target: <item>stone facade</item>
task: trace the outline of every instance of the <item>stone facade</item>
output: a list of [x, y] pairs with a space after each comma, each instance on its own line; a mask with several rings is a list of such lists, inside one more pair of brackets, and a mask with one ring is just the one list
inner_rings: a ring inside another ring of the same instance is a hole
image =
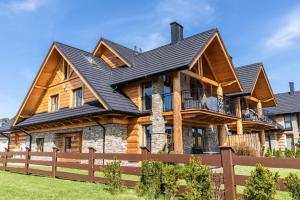
[[193, 141], [192, 128], [188, 127], [183, 127], [183, 146], [184, 154], [190, 154], [192, 153]]
[[158, 153], [161, 149], [162, 151], [162, 149], [167, 142], [167, 134], [163, 133], [154, 133], [156, 134], [152, 134], [151, 143], [151, 152], [154, 153]]
[[218, 146], [219, 146], [218, 135], [218, 129], [216, 127], [212, 127], [210, 128], [206, 128], [204, 136], [205, 145], [204, 148], [204, 152], [217, 152], [219, 151]]
[[164, 103], [163, 105], [163, 96], [164, 82], [162, 78], [163, 77], [156, 77], [152, 82], [152, 114], [151, 118], [152, 122], [152, 133], [155, 134], [159, 133], [157, 134], [165, 133], [165, 123], [164, 118], [162, 115]]

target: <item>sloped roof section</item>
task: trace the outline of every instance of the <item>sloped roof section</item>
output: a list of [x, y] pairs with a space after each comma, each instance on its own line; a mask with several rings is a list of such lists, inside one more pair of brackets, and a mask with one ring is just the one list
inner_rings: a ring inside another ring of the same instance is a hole
[[256, 80], [259, 74], [259, 72], [262, 66], [262, 63], [256, 63], [254, 64], [253, 64], [237, 67], [236, 70], [238, 77], [241, 83], [244, 90], [243, 91], [243, 92], [238, 93], [230, 94], [230, 96], [247, 95], [250, 95], [252, 92], [254, 88]]
[[[114, 90], [110, 85], [111, 73], [111, 67], [106, 64], [101, 58], [94, 57], [91, 53], [66, 45], [61, 43], [55, 42], [55, 44], [61, 51], [64, 55], [72, 64], [86, 80], [90, 85], [97, 93], [109, 106], [110, 110], [132, 114], [139, 114], [140, 112], [135, 104], [128, 98], [119, 92]], [[89, 58], [93, 58], [94, 63], [89, 62]]]
[[49, 112], [41, 113], [34, 115], [31, 117], [22, 121], [15, 126], [17, 128], [44, 123], [54, 122], [60, 120], [64, 120], [73, 118], [87, 116], [87, 115], [104, 114], [109, 112], [111, 112], [104, 109], [103, 108], [99, 102], [92, 102], [88, 103], [83, 105], [83, 106], [76, 108], [64, 108], [56, 112]]
[[1, 133], [10, 131], [12, 127], [13, 122], [15, 118], [13, 118], [9, 120], [8, 123], [4, 124], [6, 125], [0, 126], [0, 131]]
[[295, 113], [300, 112], [300, 91], [297, 91], [293, 94], [288, 93], [290, 92], [275, 94], [275, 96], [277, 103], [276, 107], [267, 108], [266, 110], [275, 115], [282, 114]]
[[132, 67], [117, 68], [112, 70], [112, 77], [111, 84], [114, 85], [125, 83], [130, 81], [137, 80], [156, 75], [180, 69], [184, 69], [188, 68], [191, 63], [197, 55], [205, 46], [213, 36], [217, 33], [217, 29], [212, 29], [205, 32], [200, 33], [186, 38], [174, 44], [170, 44], [148, 51], [141, 53], [137, 53], [134, 51], [122, 46], [122, 45], [113, 44], [115, 49], [130, 60]]

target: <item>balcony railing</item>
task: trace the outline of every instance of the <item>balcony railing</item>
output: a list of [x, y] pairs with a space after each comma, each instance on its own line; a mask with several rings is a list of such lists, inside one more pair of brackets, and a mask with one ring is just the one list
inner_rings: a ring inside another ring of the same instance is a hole
[[193, 109], [199, 109], [211, 111], [220, 113], [233, 116], [236, 116], [235, 105], [236, 107], [236, 101], [233, 99], [226, 96], [219, 96], [215, 94], [211, 94], [211, 93], [201, 88], [194, 88], [194, 89], [182, 91], [182, 110]]

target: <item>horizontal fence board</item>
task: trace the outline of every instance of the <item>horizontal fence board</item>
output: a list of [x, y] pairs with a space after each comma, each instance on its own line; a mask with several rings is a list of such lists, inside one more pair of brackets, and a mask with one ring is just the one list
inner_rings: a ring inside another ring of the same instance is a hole
[[65, 178], [73, 180], [84, 181], [89, 181], [89, 177], [86, 175], [78, 174], [74, 173], [66, 172], [57, 171], [56, 174], [57, 177]]
[[0, 162], [2, 163], [5, 162], [6, 159], [4, 158], [0, 158]]
[[[128, 166], [121, 166], [121, 173], [131, 175], [140, 175], [141, 173], [141, 169], [140, 167]], [[102, 165], [94, 165], [94, 170], [97, 171], [102, 171], [100, 172], [104, 171], [104, 166]]]
[[255, 165], [259, 163], [262, 165], [266, 167], [275, 168], [283, 168], [300, 169], [300, 159], [296, 158], [271, 158], [261, 157], [241, 156], [233, 156], [233, 163], [234, 165], [249, 166], [257, 166]]
[[89, 169], [89, 165], [87, 164], [74, 163], [70, 162], [57, 162], [57, 167], [67, 168], [76, 169], [80, 169], [87, 170]]
[[10, 156], [24, 156], [28, 153], [26, 152], [5, 152], [5, 155]]
[[51, 152], [29, 152], [29, 155], [32, 156], [49, 157], [52, 157], [53, 153]]
[[94, 155], [94, 159], [102, 159], [111, 160], [115, 159], [115, 158], [120, 160], [135, 161], [139, 161], [143, 160], [143, 155], [141, 154], [131, 154], [115, 153], [95, 153]]
[[14, 159], [7, 159], [7, 163], [25, 163], [26, 160], [24, 159], [18, 159], [12, 158]]
[[51, 161], [37, 160], [29, 160], [29, 164], [38, 165], [48, 166], [52, 166], [53, 162]]
[[[235, 175], [234, 180], [235, 178], [235, 183], [236, 185], [245, 186], [246, 182], [250, 177], [249, 176], [239, 175]], [[279, 179], [278, 185], [278, 189], [281, 191], [286, 191], [286, 188], [284, 184], [284, 179]]]
[[28, 170], [29, 173], [38, 175], [51, 176], [52, 171], [51, 173], [51, 171], [47, 171], [38, 169], [34, 169], [30, 168]]
[[80, 159], [87, 160], [89, 155], [88, 153], [72, 153], [58, 152], [57, 155], [58, 158], [62, 158], [73, 159]]
[[25, 168], [10, 167], [9, 167], [6, 167], [7, 172], [8, 171], [21, 173], [25, 173]]

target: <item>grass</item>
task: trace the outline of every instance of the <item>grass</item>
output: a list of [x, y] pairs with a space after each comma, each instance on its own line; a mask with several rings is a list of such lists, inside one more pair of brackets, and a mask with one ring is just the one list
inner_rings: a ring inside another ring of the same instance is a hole
[[[111, 199], [129, 200], [141, 199], [135, 195], [134, 189], [126, 189], [122, 194], [116, 195], [112, 195], [107, 191], [107, 187], [102, 184], [93, 184], [84, 182], [64, 180], [32, 175], [31, 176], [1, 171], [0, 174], [0, 197], [4, 199], [26, 199], [46, 199], [44, 200], [59, 199], [65, 200], [72, 199], [103, 199], [109, 200]], [[282, 178], [286, 177], [290, 172], [295, 173], [300, 177], [300, 170], [284, 169], [273, 169], [272, 167], [271, 171], [274, 172], [278, 171], [281, 179]], [[239, 175], [247, 175], [249, 176], [254, 167], [235, 166], [235, 173]], [[291, 198], [287, 192], [278, 191], [276, 195], [276, 199], [281, 200], [290, 200]], [[81, 174], [87, 174], [87, 170], [82, 170], [62, 168], [58, 168], [58, 171], [71, 172]], [[122, 175], [122, 179], [138, 181], [140, 177], [132, 175]], [[31, 166], [31, 168], [46, 170], [51, 170], [51, 167], [37, 166]], [[237, 190], [239, 194], [243, 193], [244, 186], [238, 186]], [[95, 176], [103, 177], [103, 172], [96, 172]]]

